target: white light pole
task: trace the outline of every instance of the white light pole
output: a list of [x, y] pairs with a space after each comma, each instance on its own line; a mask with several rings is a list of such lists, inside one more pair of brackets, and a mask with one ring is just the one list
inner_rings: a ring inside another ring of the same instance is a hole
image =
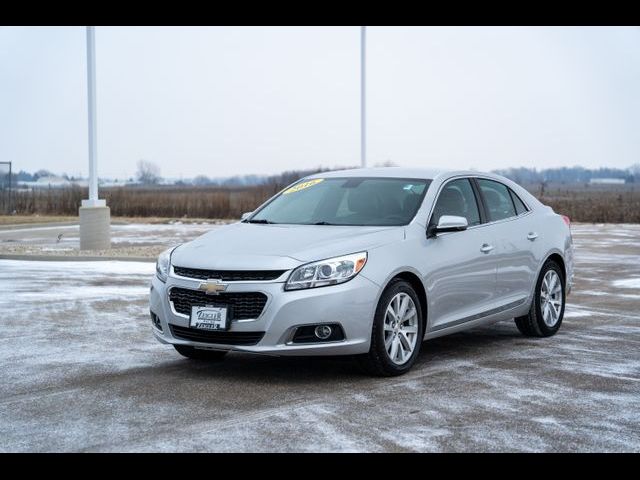
[[98, 199], [97, 147], [96, 98], [95, 40], [95, 31], [93, 26], [86, 26], [87, 57], [88, 129], [89, 177], [89, 198], [82, 201], [79, 213], [80, 219], [80, 250], [101, 250], [110, 248], [110, 211], [104, 199]]
[[361, 165], [363, 168], [367, 165], [366, 158], [366, 26], [361, 26], [360, 32], [361, 34]]
[[88, 26], [86, 30], [87, 54], [87, 79], [88, 101], [88, 137], [89, 159], [89, 199], [82, 202], [82, 206], [106, 206], [105, 200], [98, 200], [97, 154], [97, 136], [96, 113], [96, 84], [95, 61], [95, 31], [93, 26]]

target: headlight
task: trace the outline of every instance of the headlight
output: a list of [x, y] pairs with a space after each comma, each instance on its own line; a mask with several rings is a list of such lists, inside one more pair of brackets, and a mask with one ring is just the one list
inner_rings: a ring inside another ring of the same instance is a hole
[[347, 282], [357, 275], [363, 268], [367, 260], [367, 252], [357, 253], [323, 260], [303, 265], [295, 269], [290, 276], [285, 285], [285, 290], [295, 290], [319, 287], [337, 284]]
[[160, 254], [157, 260], [156, 267], [156, 274], [159, 280], [166, 282], [169, 273], [171, 253], [175, 249], [173, 248], [166, 250]]

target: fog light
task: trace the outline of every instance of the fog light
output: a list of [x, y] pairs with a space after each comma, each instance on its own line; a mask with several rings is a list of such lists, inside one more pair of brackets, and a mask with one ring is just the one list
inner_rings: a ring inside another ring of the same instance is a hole
[[163, 330], [159, 317], [155, 314], [155, 313], [151, 311], [150, 314], [152, 322], [152, 323], [156, 329], [158, 329], [161, 333]]
[[316, 327], [314, 332], [316, 337], [322, 340], [326, 340], [327, 339], [331, 336], [332, 330], [331, 326], [325, 325], [320, 325]]
[[290, 342], [295, 344], [304, 343], [318, 343], [344, 341], [345, 337], [344, 332], [341, 326], [337, 322], [332, 324], [314, 324], [298, 326], [295, 330]]

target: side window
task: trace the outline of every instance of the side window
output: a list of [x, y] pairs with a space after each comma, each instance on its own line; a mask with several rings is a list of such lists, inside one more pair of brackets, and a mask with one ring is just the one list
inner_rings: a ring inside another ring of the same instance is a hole
[[441, 191], [435, 205], [430, 225], [437, 225], [441, 216], [446, 215], [460, 216], [466, 218], [469, 226], [480, 224], [480, 219], [479, 210], [475, 195], [469, 179], [459, 179], [448, 182]]
[[512, 199], [514, 203], [517, 215], [520, 215], [527, 212], [528, 210], [527, 208], [522, 201], [518, 196], [513, 190], [509, 189]]
[[490, 221], [496, 221], [516, 216], [516, 211], [508, 187], [498, 182], [484, 179], [477, 179], [485, 204], [487, 208]]

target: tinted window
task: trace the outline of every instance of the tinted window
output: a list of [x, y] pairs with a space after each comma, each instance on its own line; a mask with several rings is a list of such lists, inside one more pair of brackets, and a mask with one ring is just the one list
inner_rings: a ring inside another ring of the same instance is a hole
[[475, 196], [469, 179], [459, 179], [451, 181], [444, 186], [437, 200], [431, 220], [430, 225], [437, 225], [441, 216], [446, 215], [460, 216], [466, 218], [469, 226], [478, 225], [480, 221], [479, 211]]
[[517, 215], [520, 215], [528, 211], [527, 207], [526, 207], [522, 201], [518, 196], [513, 190], [509, 189], [512, 199], [514, 203]]
[[490, 221], [495, 221], [517, 216], [516, 212], [508, 187], [498, 182], [484, 179], [478, 179], [478, 184], [482, 193], [485, 204], [487, 208]]
[[248, 220], [273, 223], [304, 224], [356, 225], [362, 226], [371, 225], [379, 226], [408, 224], [412, 220], [421, 204], [431, 180], [421, 179], [381, 178], [348, 178], [321, 178], [301, 181], [284, 191]]

